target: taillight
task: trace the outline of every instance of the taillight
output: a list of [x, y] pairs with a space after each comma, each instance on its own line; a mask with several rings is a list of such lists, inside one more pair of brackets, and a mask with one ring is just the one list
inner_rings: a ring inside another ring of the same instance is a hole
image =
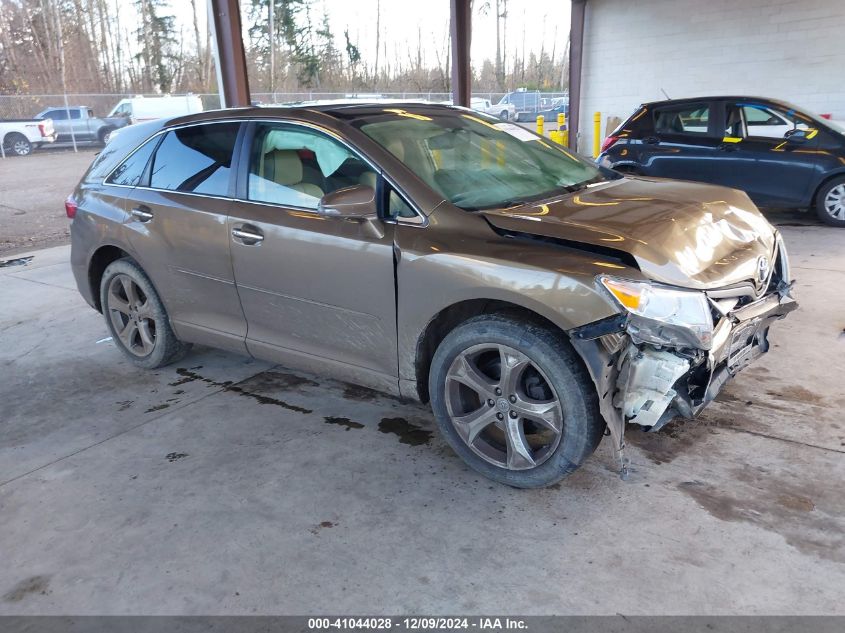
[[47, 136], [46, 130], [46, 126], [44, 123], [40, 123], [39, 122], [38, 127], [40, 134], [43, 138]]
[[65, 208], [67, 217], [71, 219], [75, 217], [77, 210], [78, 206], [76, 202], [71, 198], [73, 197], [68, 197], [65, 202]]
[[611, 148], [620, 138], [616, 136], [608, 136], [604, 141], [601, 147], [601, 152], [604, 152]]

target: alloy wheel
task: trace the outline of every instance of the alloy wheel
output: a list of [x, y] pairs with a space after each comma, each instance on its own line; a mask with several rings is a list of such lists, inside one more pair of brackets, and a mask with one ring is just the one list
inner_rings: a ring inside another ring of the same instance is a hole
[[13, 143], [12, 148], [16, 155], [23, 156], [29, 154], [31, 150], [31, 146], [28, 141], [18, 140]]
[[135, 356], [142, 357], [149, 355], [155, 347], [157, 327], [150, 300], [145, 294], [140, 286], [130, 277], [124, 274], [117, 274], [109, 284], [107, 296], [107, 307], [112, 326], [123, 346]]
[[563, 417], [561, 403], [550, 382], [541, 369], [525, 354], [509, 346], [498, 344], [482, 344], [470, 347], [456, 357], [449, 368], [446, 378], [445, 403], [454, 429], [471, 450], [489, 463], [510, 470], [527, 470], [540, 465], [552, 455], [559, 444], [563, 433]]
[[825, 210], [831, 217], [841, 221], [845, 221], [845, 182], [832, 188], [825, 197], [823, 204]]

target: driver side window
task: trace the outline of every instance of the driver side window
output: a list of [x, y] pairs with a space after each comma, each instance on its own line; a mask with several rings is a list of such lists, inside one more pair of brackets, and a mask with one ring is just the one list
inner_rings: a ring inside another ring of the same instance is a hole
[[298, 126], [280, 124], [264, 123], [258, 125], [252, 144], [248, 181], [248, 199], [250, 200], [313, 210], [317, 209], [319, 201], [325, 194], [350, 186], [363, 185], [375, 188], [376, 174], [370, 169], [369, 165], [341, 143], [315, 130]]
[[747, 136], [782, 139], [794, 129], [805, 130], [812, 129], [809, 124], [793, 112], [786, 112], [770, 106], [761, 104], [745, 104], [741, 106], [747, 130]]

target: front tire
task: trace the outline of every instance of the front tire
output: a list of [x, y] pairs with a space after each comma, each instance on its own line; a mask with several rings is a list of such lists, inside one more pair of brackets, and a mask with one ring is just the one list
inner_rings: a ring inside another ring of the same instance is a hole
[[502, 120], [507, 121], [509, 120], [509, 114], [508, 110], [502, 110], [499, 114], [499, 118]]
[[17, 133], [13, 133], [6, 136], [6, 144], [14, 155], [19, 156], [28, 156], [32, 151], [32, 145], [28, 139], [23, 134]]
[[838, 177], [825, 184], [819, 191], [816, 197], [815, 206], [816, 212], [819, 219], [829, 225], [839, 227], [845, 227], [845, 177]]
[[184, 356], [190, 346], [179, 341], [171, 327], [166, 311], [153, 285], [143, 270], [133, 259], [125, 258], [114, 261], [104, 271], [100, 286], [100, 300], [107, 327], [116, 345], [133, 364], [146, 369], [154, 369], [172, 363]]
[[594, 386], [574, 351], [561, 334], [514, 316], [491, 314], [472, 318], [451, 331], [440, 344], [433, 358], [429, 381], [432, 408], [440, 431], [453, 450], [472, 468], [492, 480], [518, 488], [533, 488], [551, 485], [573, 472], [594, 452], [602, 437], [605, 424], [600, 414]]

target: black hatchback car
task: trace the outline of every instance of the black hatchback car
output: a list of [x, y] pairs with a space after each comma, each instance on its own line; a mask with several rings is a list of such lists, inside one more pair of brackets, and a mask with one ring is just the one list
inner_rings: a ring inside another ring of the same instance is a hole
[[646, 103], [605, 139], [598, 161], [601, 165], [631, 174], [698, 181], [742, 189], [760, 206], [779, 207], [814, 208], [822, 221], [835, 226], [845, 227], [845, 131], [834, 123], [799, 110], [794, 106], [777, 100], [749, 97], [704, 97]]

